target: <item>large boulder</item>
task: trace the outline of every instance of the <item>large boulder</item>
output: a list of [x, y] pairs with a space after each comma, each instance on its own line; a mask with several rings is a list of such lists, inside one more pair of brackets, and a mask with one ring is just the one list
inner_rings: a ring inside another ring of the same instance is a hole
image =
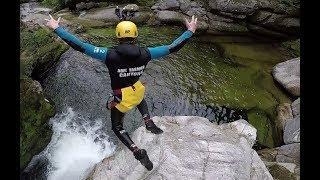
[[278, 14], [266, 11], [257, 11], [250, 17], [250, 21], [255, 24], [258, 24], [263, 27], [273, 30], [293, 35], [299, 35], [300, 25], [300, 21], [298, 18], [290, 17], [286, 16], [288, 15]]
[[210, 0], [209, 2], [209, 6], [211, 11], [228, 12], [238, 14], [250, 14], [252, 13], [258, 8], [256, 0], [240, 0], [242, 1], [236, 0]]
[[49, 72], [50, 74], [43, 82], [44, 88], [47, 94], [55, 103], [58, 111], [63, 111], [66, 106], [70, 106], [77, 112], [88, 113], [92, 113], [94, 118], [98, 117], [101, 118], [106, 117], [106, 113], [107, 109], [105, 109], [107, 100], [111, 92], [110, 83], [107, 67], [102, 63], [71, 48], [61, 56], [59, 62], [53, 70]]
[[255, 34], [269, 38], [269, 37], [275, 39], [287, 39], [291, 37], [287, 35], [287, 34], [273, 30], [265, 28], [259, 25], [251, 24], [247, 24], [247, 27], [250, 31], [251, 32]]
[[299, 179], [300, 177], [300, 143], [292, 143], [294, 144], [285, 145], [276, 148], [259, 150], [258, 153], [261, 158], [264, 162], [272, 175], [274, 179]]
[[300, 141], [300, 115], [295, 117], [291, 120], [287, 121], [284, 130], [284, 134], [283, 139], [285, 144], [295, 143], [299, 143]]
[[23, 170], [34, 155], [38, 154], [40, 152], [46, 147], [50, 140], [52, 133], [48, 124], [48, 121], [50, 117], [54, 116], [55, 112], [55, 109], [52, 103], [44, 97], [44, 94], [40, 83], [29, 78], [25, 78], [20, 80], [20, 169]]
[[[159, 21], [166, 24], [173, 24], [183, 26], [185, 27], [185, 18], [190, 19], [190, 17], [179, 12], [173, 11], [163, 10], [165, 11], [161, 11], [157, 12], [156, 16]], [[199, 19], [198, 20], [198, 29], [196, 30], [203, 31], [208, 29], [208, 25], [205, 20]]]
[[276, 157], [276, 161], [278, 162], [291, 163], [300, 164], [300, 143], [291, 143], [293, 144], [284, 145], [280, 147], [278, 147], [278, 153]]
[[163, 10], [179, 10], [180, 6], [180, 4], [178, 0], [161, 0], [159, 1], [154, 5], [150, 8], [152, 9]]
[[[83, 19], [94, 20], [98, 20], [103, 21], [109, 24], [116, 24], [120, 21], [118, 17], [115, 13], [115, 8], [117, 7], [104, 7], [96, 10], [93, 10], [89, 12], [82, 16]], [[152, 12], [148, 11], [140, 11], [135, 13], [133, 18], [131, 19], [130, 20], [137, 23], [146, 23], [152, 16]], [[121, 10], [124, 7], [120, 7]]]
[[209, 12], [207, 13], [208, 21], [209, 28], [207, 32], [207, 33], [211, 34], [228, 33], [247, 33], [248, 31], [247, 27], [245, 25], [237, 23], [234, 19], [225, 16], [214, 14]]
[[154, 165], [154, 169], [150, 172], [145, 169], [134, 157], [130, 151], [121, 144], [117, 151], [111, 156], [105, 159], [96, 166], [88, 179], [185, 179], [273, 179], [263, 163], [257, 154], [252, 148], [256, 135], [256, 130], [244, 120], [240, 120], [229, 124], [219, 125], [211, 123], [206, 118], [196, 117], [181, 116], [177, 117], [154, 117], [154, 121], [165, 131], [160, 135], [156, 135], [149, 132], [143, 127], [138, 128], [132, 135], [133, 141], [140, 147], [146, 149], [150, 158]]
[[293, 144], [284, 145], [276, 148], [259, 150], [258, 153], [260, 157], [261, 157], [263, 161], [273, 162], [286, 163], [293, 163], [297, 165], [300, 165], [300, 143], [291, 143]]
[[236, 23], [225, 22], [213, 20], [209, 20], [209, 28], [208, 33], [244, 33], [248, 32], [248, 31], [247, 27]]
[[263, 161], [275, 162], [286, 163], [291, 163], [300, 164], [300, 143], [291, 143], [293, 144], [284, 145], [276, 148], [268, 149], [263, 149], [258, 151], [259, 156], [261, 157]]
[[273, 76], [277, 82], [278, 82], [289, 92], [293, 95], [296, 96], [300, 96], [300, 57], [298, 58], [292, 59], [278, 64], [274, 67], [272, 72]]

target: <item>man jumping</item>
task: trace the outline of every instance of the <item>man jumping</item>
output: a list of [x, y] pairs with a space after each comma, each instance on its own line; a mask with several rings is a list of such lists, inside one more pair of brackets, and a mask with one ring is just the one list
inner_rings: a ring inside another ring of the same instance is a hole
[[139, 79], [150, 60], [156, 59], [177, 51], [182, 48], [191, 37], [196, 30], [197, 26], [197, 18], [192, 17], [191, 23], [186, 19], [185, 19], [187, 30], [169, 45], [165, 45], [156, 47], [141, 47], [137, 44], [138, 30], [136, 25], [130, 21], [121, 21], [116, 27], [115, 34], [119, 41], [118, 45], [112, 48], [98, 47], [82, 41], [59, 26], [60, 16], [57, 21], [50, 15], [50, 19], [47, 19], [47, 26], [53, 29], [55, 33], [74, 49], [92, 57], [103, 63], [107, 66], [111, 80], [111, 87], [113, 91], [114, 100], [110, 103], [109, 108], [111, 111], [111, 115], [112, 129], [121, 142], [132, 151], [135, 158], [150, 171], [153, 167], [153, 165], [149, 158], [145, 149], [139, 149], [131, 139], [128, 133], [123, 128], [123, 118], [126, 112], [135, 107], [137, 107], [142, 116], [147, 130], [155, 134], [161, 134], [163, 131], [155, 125], [150, 116], [146, 102], [144, 99], [145, 86], [139, 81]]

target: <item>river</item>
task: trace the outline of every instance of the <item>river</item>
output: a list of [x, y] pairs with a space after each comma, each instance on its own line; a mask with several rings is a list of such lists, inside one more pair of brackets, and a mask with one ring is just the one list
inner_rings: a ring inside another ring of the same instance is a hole
[[[278, 43], [262, 42], [256, 39], [240, 37], [229, 37], [195, 36], [179, 52], [149, 63], [141, 80], [147, 82], [146, 98], [152, 116], [173, 116], [177, 115], [200, 116], [208, 118], [211, 122], [224, 123], [243, 118], [247, 120], [258, 129], [258, 140], [257, 147], [261, 146], [274, 147], [279, 143], [277, 129], [275, 128], [276, 108], [279, 103], [291, 101], [286, 94], [275, 84], [271, 75], [272, 67], [277, 63], [287, 60], [291, 56]], [[75, 54], [69, 50], [61, 61], [43, 81], [44, 89], [48, 96], [56, 105], [59, 112], [50, 122], [54, 133], [50, 142], [46, 149], [34, 158], [26, 170], [36, 179], [82, 179], [88, 174], [95, 164], [111, 154], [116, 147], [117, 141], [110, 128], [110, 113], [104, 106], [108, 95], [111, 91], [107, 71], [103, 64], [90, 59], [89, 61], [81, 54]], [[184, 30], [178, 27], [161, 27], [153, 28], [145, 26], [139, 28], [139, 44], [143, 46], [155, 46], [169, 43]], [[116, 42], [113, 28], [106, 28], [102, 29], [89, 29], [82, 35], [92, 43], [101, 46], [109, 47]], [[137, 110], [133, 110], [125, 116], [125, 127], [130, 133], [142, 124], [141, 117]]]

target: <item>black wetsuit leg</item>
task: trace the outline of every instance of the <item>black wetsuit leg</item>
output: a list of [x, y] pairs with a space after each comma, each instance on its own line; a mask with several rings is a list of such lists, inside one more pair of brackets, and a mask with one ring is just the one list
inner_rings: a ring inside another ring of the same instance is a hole
[[139, 105], [137, 105], [137, 107], [142, 116], [144, 120], [146, 120], [150, 119], [150, 115], [149, 113], [147, 104], [145, 100], [143, 99]]
[[151, 118], [150, 117], [150, 113], [149, 113], [147, 104], [145, 100], [143, 99], [139, 105], [137, 105], [137, 107], [143, 118], [144, 122], [146, 126], [146, 129], [150, 131], [155, 134], [161, 134], [163, 131], [155, 125]]
[[125, 114], [121, 112], [117, 109], [115, 107], [111, 109], [111, 113], [112, 129], [116, 135], [125, 146], [129, 148], [133, 153], [136, 159], [139, 160], [142, 165], [146, 167], [149, 171], [153, 169], [153, 164], [150, 160], [145, 149], [139, 149], [134, 143], [131, 139], [129, 135], [123, 128], [123, 119]]
[[123, 128], [123, 119], [125, 114], [121, 112], [116, 108], [115, 107], [111, 109], [111, 113], [112, 129], [118, 138], [119, 138], [122, 143], [132, 151], [136, 150], [137, 148], [137, 147], [132, 140], [129, 135]]

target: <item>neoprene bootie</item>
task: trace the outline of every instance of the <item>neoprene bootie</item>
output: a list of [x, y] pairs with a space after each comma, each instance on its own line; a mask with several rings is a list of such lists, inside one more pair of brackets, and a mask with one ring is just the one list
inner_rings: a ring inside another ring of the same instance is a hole
[[138, 161], [140, 161], [141, 164], [146, 167], [147, 170], [150, 171], [153, 169], [153, 164], [150, 160], [145, 149], [140, 149], [133, 152], [133, 153], [135, 157]]
[[160, 134], [164, 132], [160, 129], [160, 128], [156, 126], [152, 120], [151, 119], [145, 123], [146, 127], [147, 130], [150, 131], [155, 134]]

